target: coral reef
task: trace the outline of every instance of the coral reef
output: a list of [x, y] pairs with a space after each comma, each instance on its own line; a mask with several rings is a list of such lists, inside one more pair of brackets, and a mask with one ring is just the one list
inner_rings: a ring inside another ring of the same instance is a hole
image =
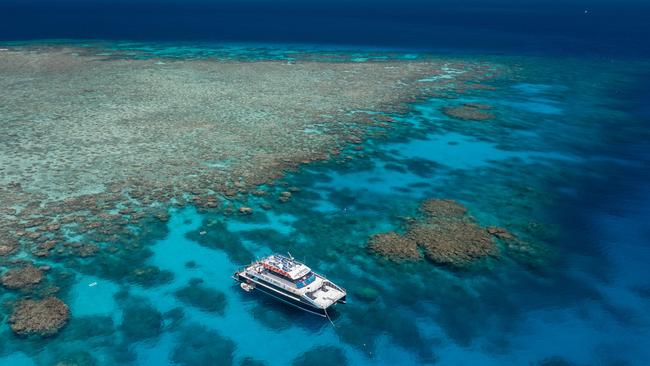
[[238, 209], [239, 213], [243, 215], [251, 215], [253, 213], [253, 209], [249, 207], [245, 206], [243, 206]]
[[486, 229], [489, 234], [494, 236], [501, 240], [508, 241], [517, 240], [516, 236], [505, 229], [500, 227], [492, 226], [490, 226]]
[[368, 248], [372, 251], [378, 254], [395, 261], [403, 261], [418, 260], [422, 258], [422, 255], [415, 241], [410, 238], [400, 235], [394, 232], [389, 232], [372, 235], [368, 243]]
[[128, 340], [132, 342], [153, 338], [157, 337], [162, 331], [163, 325], [163, 318], [161, 313], [152, 306], [140, 299], [133, 299], [126, 304], [123, 313], [122, 322], [120, 328]]
[[180, 300], [187, 304], [188, 304], [204, 311], [211, 312], [219, 314], [223, 314], [226, 306], [226, 296], [221, 292], [211, 288], [205, 287], [201, 284], [203, 281], [199, 279], [193, 279], [187, 286], [175, 292], [175, 296]]
[[69, 317], [69, 308], [64, 302], [54, 297], [50, 297], [42, 300], [23, 299], [17, 302], [14, 307], [14, 311], [11, 315], [9, 321], [12, 331], [21, 335], [35, 335], [47, 336], [55, 334], [65, 325]]
[[278, 198], [278, 201], [282, 203], [288, 202], [291, 198], [292, 197], [292, 193], [288, 191], [285, 191], [281, 192]]
[[239, 364], [241, 366], [265, 366], [266, 364], [265, 362], [251, 358], [252, 357], [246, 357], [242, 359]]
[[428, 218], [445, 219], [460, 219], [464, 218], [467, 212], [467, 208], [455, 201], [444, 199], [429, 199], [421, 203], [419, 210], [425, 214]]
[[54, 366], [94, 366], [98, 364], [97, 360], [89, 353], [85, 351], [79, 351], [73, 353], [67, 354], [58, 361]]
[[410, 221], [404, 235], [393, 232], [376, 234], [371, 237], [368, 243], [368, 248], [373, 252], [395, 261], [412, 260], [419, 260], [422, 256], [418, 248], [422, 249], [426, 257], [436, 263], [457, 266], [463, 266], [483, 257], [497, 255], [499, 250], [490, 235], [500, 235], [504, 237], [510, 235], [503, 229], [485, 229], [479, 226], [472, 217], [467, 215], [467, 209], [462, 205], [452, 200], [436, 199], [430, 199], [422, 202], [419, 209], [421, 217]]
[[381, 297], [381, 292], [373, 287], [367, 286], [353, 289], [354, 297], [362, 301], [369, 302], [373, 302]]
[[136, 283], [140, 285], [145, 287], [149, 287], [167, 283], [171, 282], [173, 278], [173, 274], [169, 271], [165, 270], [160, 270], [159, 268], [152, 266], [143, 266], [137, 268], [132, 271], [125, 277], [129, 282]]
[[15, 250], [15, 246], [10, 245], [5, 243], [1, 244], [0, 245], [0, 256], [3, 256], [9, 254]]
[[406, 233], [406, 237], [412, 240], [424, 249], [426, 257], [437, 263], [461, 266], [485, 256], [497, 254], [497, 247], [485, 230], [475, 223], [462, 220], [446, 220], [431, 219], [411, 226]]
[[295, 359], [292, 363], [293, 366], [322, 365], [337, 365], [344, 366], [348, 364], [348, 361], [343, 350], [334, 346], [317, 346], [307, 351]]
[[273, 330], [278, 331], [285, 330], [291, 326], [291, 319], [287, 315], [287, 313], [282, 311], [286, 309], [275, 307], [274, 304], [267, 304], [264, 303], [257, 305], [252, 309], [251, 313], [255, 320], [267, 327]]
[[198, 229], [185, 235], [190, 239], [197, 242], [205, 247], [219, 249], [225, 251], [229, 258], [235, 262], [241, 264], [249, 263], [254, 259], [254, 255], [244, 246], [239, 237], [228, 230], [226, 224], [222, 221], [215, 221], [206, 219]]
[[560, 356], [550, 356], [552, 357], [545, 358], [539, 361], [534, 364], [536, 366], [575, 366], [577, 365]]
[[437, 263], [461, 266], [470, 263], [476, 259], [490, 255], [498, 254], [497, 248], [490, 235], [474, 221], [474, 219], [467, 215], [467, 209], [458, 203], [450, 200], [431, 199], [423, 202], [420, 209], [424, 216], [408, 228], [405, 236], [415, 242], [424, 249], [426, 257]]
[[495, 118], [495, 114], [487, 111], [492, 108], [488, 105], [467, 103], [459, 106], [448, 106], [443, 108], [442, 111], [446, 116], [462, 120], [468, 120], [477, 121], [490, 120]]
[[222, 336], [214, 331], [198, 325], [190, 325], [182, 330], [179, 338], [178, 345], [174, 350], [171, 357], [172, 361], [176, 364], [189, 366], [196, 365], [201, 365], [228, 366], [233, 364], [233, 354], [235, 350], [235, 343], [229, 339]]
[[17, 289], [27, 287], [39, 283], [43, 277], [42, 271], [31, 264], [28, 264], [18, 268], [11, 269], [4, 273], [1, 278], [2, 285], [10, 289]]

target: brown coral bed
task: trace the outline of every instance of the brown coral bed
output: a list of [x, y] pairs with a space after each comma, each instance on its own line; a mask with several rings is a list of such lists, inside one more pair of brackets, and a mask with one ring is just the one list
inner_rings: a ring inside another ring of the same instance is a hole
[[2, 285], [10, 289], [18, 289], [37, 284], [42, 280], [43, 276], [42, 271], [30, 264], [21, 267], [10, 269], [3, 274], [1, 278]]
[[451, 106], [443, 107], [442, 111], [446, 116], [457, 119], [461, 120], [480, 121], [491, 120], [495, 118], [494, 114], [488, 110], [493, 108], [488, 105], [468, 103], [463, 105], [455, 106]]
[[369, 241], [368, 250], [394, 261], [415, 260], [422, 258], [420, 248], [424, 253], [424, 257], [436, 263], [457, 266], [464, 266], [484, 257], [499, 255], [498, 248], [492, 236], [515, 238], [504, 229], [491, 227], [486, 229], [480, 226], [472, 217], [467, 214], [467, 209], [459, 203], [451, 200], [437, 199], [430, 199], [422, 202], [420, 206], [421, 217], [410, 222], [406, 229], [406, 233], [402, 235], [392, 232], [373, 235]]
[[418, 244], [425, 252], [427, 258], [437, 263], [457, 265], [463, 265], [484, 257], [498, 254], [497, 247], [489, 234], [474, 222], [463, 220], [428, 220], [411, 226], [408, 230], [406, 237]]
[[416, 242], [395, 232], [387, 232], [373, 235], [369, 240], [368, 247], [371, 251], [396, 261], [407, 261], [418, 260], [422, 258], [422, 255], [418, 247]]
[[42, 300], [23, 299], [17, 302], [14, 307], [14, 311], [9, 320], [11, 328], [15, 333], [22, 335], [36, 335], [47, 336], [55, 334], [66, 324], [69, 316], [69, 308], [64, 302], [54, 297], [50, 297]]

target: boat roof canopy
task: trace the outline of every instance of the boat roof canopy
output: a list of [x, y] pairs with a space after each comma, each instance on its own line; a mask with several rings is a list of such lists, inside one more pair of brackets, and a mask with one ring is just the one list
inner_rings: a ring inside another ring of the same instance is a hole
[[267, 269], [293, 280], [299, 279], [307, 274], [312, 270], [307, 266], [283, 255], [275, 254], [261, 260], [262, 265]]

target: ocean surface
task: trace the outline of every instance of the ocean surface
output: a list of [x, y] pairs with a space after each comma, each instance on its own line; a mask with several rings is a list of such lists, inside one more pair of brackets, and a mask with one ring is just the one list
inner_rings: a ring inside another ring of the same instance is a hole
[[255, 0], [232, 1], [222, 0], [138, 0], [134, 1], [84, 0], [1, 0], [0, 5], [0, 40], [62, 39], [169, 40], [263, 43], [295, 43], [357, 46], [463, 52], [512, 53], [533, 53], [545, 55], [588, 55], [594, 57], [647, 56], [650, 52], [647, 37], [650, 32], [650, 3], [643, 0], [571, 0], [567, 1], [551, 0], [516, 1], [508, 0], [404, 0], [311, 1], [281, 0], [277, 1]]
[[[0, 354], [1, 365], [97, 364], [180, 365], [427, 365], [646, 365], [650, 363], [650, 109], [650, 53], [647, 2], [508, 2], [504, 1], [311, 3], [138, 1], [134, 3], [98, 1], [64, 2], [0, 0], [0, 38], [4, 45], [75, 45], [131, 57], [189, 59], [288, 60], [298, 51], [326, 61], [334, 55], [359, 63], [379, 58], [413, 59], [430, 54], [488, 60], [495, 58], [520, 65], [520, 74], [483, 93], [455, 96], [455, 102], [490, 104], [496, 116], [495, 121], [458, 121], [440, 112], [450, 101], [437, 98], [413, 102], [405, 113], [389, 115], [399, 123], [382, 136], [373, 135], [330, 160], [305, 164], [262, 189], [275, 193], [298, 186], [290, 201], [244, 216], [213, 212], [189, 205], [169, 208], [170, 220], [142, 227], [144, 252], [124, 260], [123, 266], [154, 268], [154, 274], [145, 280], [117, 281], [98, 266], [74, 266], [74, 275], [58, 284], [73, 316], [59, 334], [44, 339], [16, 337], [3, 321]], [[457, 269], [424, 262], [398, 264], [373, 255], [365, 248], [369, 236], [389, 230], [403, 231], [404, 217], [416, 216], [419, 203], [426, 198], [453, 199], [465, 205], [481, 226], [506, 226], [530, 243], [530, 249], [486, 260], [473, 268]], [[289, 252], [349, 290], [348, 304], [337, 307], [330, 321], [299, 312], [262, 296], [243, 292], [229, 276], [247, 260], [275, 252]], [[38, 260], [57, 269], [67, 263]], [[250, 195], [246, 202], [257, 205], [264, 199]], [[13, 296], [3, 289], [2, 302]]]

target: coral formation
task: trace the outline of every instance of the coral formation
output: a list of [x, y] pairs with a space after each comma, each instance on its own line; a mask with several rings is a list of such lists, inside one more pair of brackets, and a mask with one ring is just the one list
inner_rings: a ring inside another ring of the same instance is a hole
[[442, 112], [446, 115], [453, 118], [463, 120], [470, 120], [477, 121], [490, 120], [495, 118], [495, 114], [487, 111], [492, 108], [488, 105], [467, 103], [462, 105], [456, 106], [448, 106], [443, 108]]
[[[3, 227], [2, 221], [0, 221], [0, 256], [5, 256], [11, 253], [15, 250], [18, 245], [18, 242], [9, 229]], [[10, 211], [13, 213], [16, 211]], [[7, 225], [7, 223], [4, 224]]]
[[249, 263], [256, 257], [244, 246], [239, 237], [228, 230], [226, 224], [222, 221], [204, 220], [201, 227], [194, 231], [187, 233], [186, 236], [190, 239], [197, 242], [205, 247], [219, 249], [225, 251], [229, 258], [235, 262], [241, 264]]
[[54, 366], [94, 366], [98, 364], [97, 360], [89, 353], [85, 351], [72, 352], [74, 353], [67, 354], [58, 361]]
[[257, 305], [252, 309], [251, 313], [255, 320], [267, 327], [273, 330], [278, 331], [285, 330], [291, 326], [291, 321], [287, 315], [283, 308], [267, 304], [262, 303]]
[[265, 362], [251, 358], [252, 357], [246, 357], [242, 359], [239, 364], [241, 366], [265, 366], [266, 364]]
[[469, 263], [476, 259], [490, 255], [494, 255], [498, 252], [496, 246], [485, 230], [473, 222], [462, 220], [429, 219], [425, 221], [411, 226], [405, 235], [424, 249], [426, 257], [437, 263], [456, 265], [464, 265]]
[[355, 298], [359, 299], [362, 301], [368, 302], [372, 302], [376, 300], [381, 297], [381, 292], [378, 290], [372, 287], [364, 286], [366, 287], [355, 288], [353, 291]]
[[502, 240], [509, 241], [516, 240], [516, 236], [505, 229], [500, 227], [494, 226], [490, 226], [486, 229], [489, 234], [494, 236]]
[[175, 296], [181, 301], [204, 311], [217, 313], [219, 314], [223, 314], [226, 306], [226, 298], [224, 294], [217, 290], [201, 285], [203, 281], [199, 279], [193, 279], [187, 286], [175, 292]]
[[161, 313], [152, 306], [145, 302], [140, 301], [140, 299], [134, 299], [127, 304], [123, 311], [122, 323], [120, 328], [128, 340], [133, 342], [157, 337], [162, 332], [163, 324], [163, 318]]
[[17, 302], [14, 307], [14, 311], [9, 320], [11, 328], [15, 333], [22, 335], [30, 335], [35, 334], [45, 336], [56, 334], [66, 323], [69, 317], [69, 308], [64, 302], [54, 297], [50, 297], [42, 300], [23, 299]]
[[18, 268], [11, 269], [4, 273], [1, 278], [2, 285], [11, 289], [18, 289], [37, 284], [42, 280], [43, 276], [42, 271], [31, 264], [27, 264]]
[[464, 218], [467, 212], [467, 208], [455, 201], [444, 199], [429, 199], [421, 203], [419, 210], [424, 213], [427, 217], [439, 219], [460, 219]]
[[369, 241], [368, 247], [371, 251], [395, 261], [402, 261], [417, 260], [421, 259], [422, 255], [418, 248], [417, 243], [413, 240], [407, 237], [398, 234], [393, 232], [374, 234]]
[[135, 283], [145, 287], [149, 287], [167, 283], [171, 282], [173, 278], [173, 273], [167, 270], [160, 270], [159, 268], [152, 266], [143, 266], [134, 269], [124, 278], [130, 282]]
[[291, 198], [292, 197], [292, 193], [288, 191], [282, 191], [279, 196], [278, 201], [282, 203], [288, 202]]
[[[422, 257], [418, 247], [422, 249], [426, 257], [436, 263], [463, 266], [483, 257], [498, 254], [498, 248], [492, 239], [490, 231], [480, 227], [471, 216], [467, 216], [467, 209], [462, 205], [452, 200], [436, 199], [430, 199], [421, 203], [419, 210], [423, 216], [418, 219], [412, 220], [409, 224], [404, 235], [391, 232], [372, 235], [368, 243], [368, 248], [375, 253], [396, 261], [405, 260], [416, 260]], [[491, 229], [496, 236], [497, 231]], [[506, 235], [504, 230], [501, 235]]]
[[249, 207], [245, 206], [243, 206], [238, 209], [239, 213], [243, 215], [251, 215], [253, 213], [253, 209]]
[[334, 346], [317, 346], [307, 351], [295, 359], [292, 363], [293, 366], [322, 365], [337, 365], [344, 366], [348, 364], [348, 361], [343, 350]]
[[0, 256], [4, 256], [9, 254], [13, 252], [16, 248], [16, 245], [12, 243], [4, 242], [6, 243], [0, 243]]
[[229, 339], [222, 336], [214, 331], [198, 325], [190, 325], [182, 330], [178, 344], [171, 356], [172, 361], [176, 364], [187, 366], [198, 365], [209, 365], [220, 366], [232, 365], [233, 361], [233, 355], [236, 348], [234, 342]]

